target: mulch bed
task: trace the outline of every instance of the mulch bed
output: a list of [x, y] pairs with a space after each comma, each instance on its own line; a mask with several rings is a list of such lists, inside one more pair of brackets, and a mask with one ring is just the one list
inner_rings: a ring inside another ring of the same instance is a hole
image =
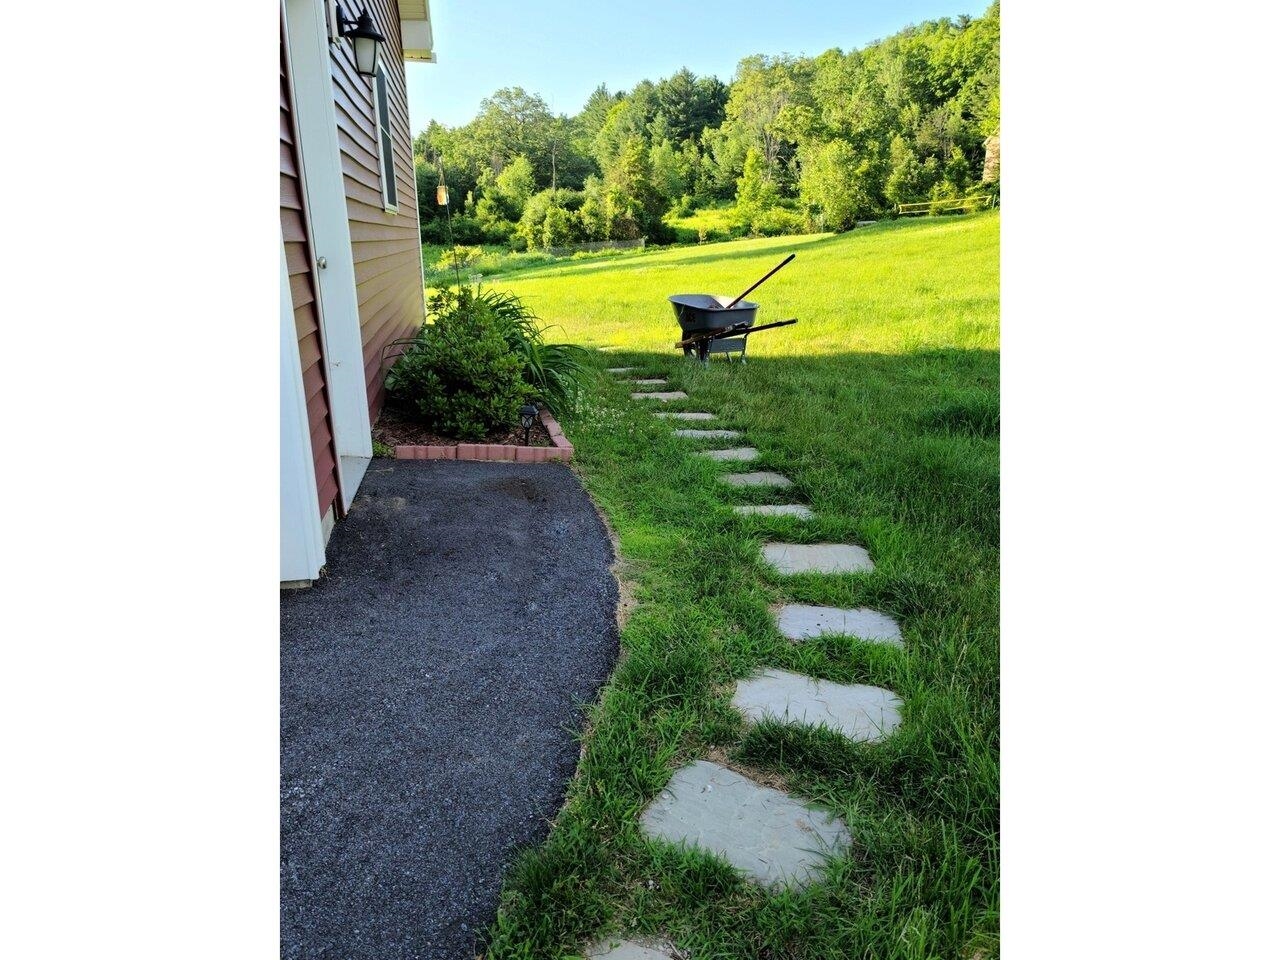
[[[428, 427], [403, 413], [388, 406], [383, 411], [372, 429], [373, 440], [393, 448], [400, 445], [451, 445], [459, 443], [504, 444], [524, 445], [523, 428], [518, 425], [510, 429], [493, 432], [478, 440], [460, 440], [455, 437], [446, 437], [434, 432]], [[554, 445], [540, 418], [535, 420], [529, 435], [528, 447], [549, 447]]]

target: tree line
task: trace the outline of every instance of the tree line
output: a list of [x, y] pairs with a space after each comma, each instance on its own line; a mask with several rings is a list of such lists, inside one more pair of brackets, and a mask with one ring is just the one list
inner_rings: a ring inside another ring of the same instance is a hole
[[668, 220], [710, 206], [728, 207], [739, 232], [765, 235], [851, 228], [859, 220], [883, 217], [901, 203], [960, 197], [978, 190], [998, 193], [998, 183], [981, 183], [987, 138], [999, 132], [999, 0], [981, 18], [940, 19], [912, 26], [854, 52], [832, 49], [814, 57], [756, 55], [742, 59], [730, 84], [683, 69], [657, 82], [644, 80], [625, 93], [599, 86], [575, 116], [554, 115], [541, 97], [517, 87], [501, 89], [483, 101], [472, 122], [452, 128], [433, 121], [413, 141], [425, 242], [448, 242], [444, 210], [433, 202], [442, 177], [451, 194], [453, 236], [458, 243], [507, 243], [517, 248], [537, 248], [597, 240], [674, 240]]

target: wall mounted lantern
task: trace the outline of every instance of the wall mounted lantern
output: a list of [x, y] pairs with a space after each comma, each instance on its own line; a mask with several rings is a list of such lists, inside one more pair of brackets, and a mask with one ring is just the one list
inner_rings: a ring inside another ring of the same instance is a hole
[[386, 43], [386, 38], [378, 32], [367, 9], [363, 9], [356, 20], [347, 17], [341, 7], [337, 8], [338, 36], [351, 39], [353, 45], [357, 70], [361, 75], [373, 78], [376, 74], [382, 45]]

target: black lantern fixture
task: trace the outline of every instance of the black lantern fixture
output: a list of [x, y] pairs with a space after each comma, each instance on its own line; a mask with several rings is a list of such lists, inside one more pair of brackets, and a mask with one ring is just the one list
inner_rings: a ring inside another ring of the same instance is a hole
[[382, 45], [386, 42], [386, 38], [378, 32], [367, 9], [363, 9], [356, 21], [348, 18], [340, 6], [337, 13], [340, 36], [352, 39], [357, 70], [362, 76], [375, 77]]
[[531, 404], [527, 404], [522, 407], [520, 412], [521, 422], [524, 432], [524, 445], [528, 446], [532, 426], [537, 413], [537, 407]]

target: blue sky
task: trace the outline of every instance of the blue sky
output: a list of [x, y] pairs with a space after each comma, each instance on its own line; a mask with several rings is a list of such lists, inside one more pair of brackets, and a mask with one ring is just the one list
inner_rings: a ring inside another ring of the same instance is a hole
[[603, 81], [611, 90], [628, 89], [644, 78], [656, 80], [686, 66], [698, 75], [713, 74], [728, 82], [740, 58], [754, 53], [814, 55], [831, 48], [854, 49], [913, 23], [945, 16], [982, 15], [990, 0], [810, 0], [803, 2], [748, 0], [596, 0], [430, 0], [438, 64], [408, 64], [410, 114], [415, 135], [433, 118], [454, 126], [472, 119], [482, 99], [503, 86], [519, 86], [543, 96], [555, 113], [576, 114], [592, 90]]

